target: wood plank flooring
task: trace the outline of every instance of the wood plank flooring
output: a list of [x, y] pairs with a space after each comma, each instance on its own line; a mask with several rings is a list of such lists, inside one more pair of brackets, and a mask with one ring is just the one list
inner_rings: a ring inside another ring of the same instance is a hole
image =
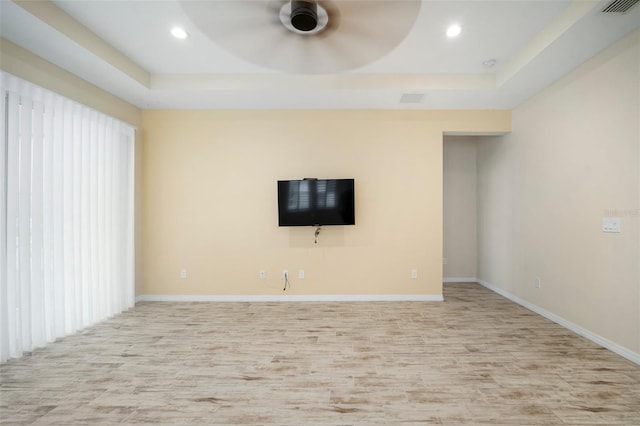
[[117, 317], [0, 366], [0, 424], [26, 424], [179, 424], [354, 425], [469, 424], [550, 425], [569, 424], [640, 425], [640, 367], [476, 284], [446, 284], [445, 302], [237, 303], [142, 303]]

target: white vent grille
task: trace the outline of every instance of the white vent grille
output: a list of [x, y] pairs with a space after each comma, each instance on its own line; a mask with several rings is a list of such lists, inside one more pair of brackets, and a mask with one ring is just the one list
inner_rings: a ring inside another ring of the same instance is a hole
[[424, 93], [403, 93], [400, 99], [400, 103], [403, 104], [412, 104], [421, 103], [424, 97]]
[[639, 2], [640, 0], [613, 0], [601, 11], [604, 13], [625, 13]]

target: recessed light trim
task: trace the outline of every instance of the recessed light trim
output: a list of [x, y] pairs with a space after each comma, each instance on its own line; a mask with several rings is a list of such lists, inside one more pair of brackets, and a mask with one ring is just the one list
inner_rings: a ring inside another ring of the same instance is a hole
[[183, 40], [189, 37], [189, 35], [183, 28], [179, 27], [173, 27], [171, 30], [171, 34], [176, 38], [182, 40]]
[[452, 38], [459, 36], [462, 30], [461, 26], [458, 24], [452, 24], [447, 28], [446, 33], [447, 37]]

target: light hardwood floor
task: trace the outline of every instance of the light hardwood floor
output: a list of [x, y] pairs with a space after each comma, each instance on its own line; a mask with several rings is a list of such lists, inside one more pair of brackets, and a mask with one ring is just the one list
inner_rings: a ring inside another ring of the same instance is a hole
[[445, 302], [239, 303], [142, 303], [117, 317], [0, 366], [0, 423], [5, 424], [269, 424], [292, 425], [499, 424], [519, 425], [548, 424], [617, 424], [640, 425], [640, 367], [505, 299], [476, 284], [446, 284]]

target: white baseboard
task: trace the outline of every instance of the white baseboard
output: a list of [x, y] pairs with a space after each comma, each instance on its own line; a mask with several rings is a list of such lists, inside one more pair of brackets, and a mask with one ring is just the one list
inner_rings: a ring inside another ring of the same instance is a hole
[[411, 294], [371, 295], [288, 295], [284, 294], [282, 295], [140, 295], [136, 297], [136, 302], [150, 301], [173, 302], [288, 302], [292, 301], [315, 302], [354, 302], [377, 301], [443, 301], [443, 295], [415, 295]]
[[527, 301], [483, 280], [477, 280], [477, 282], [485, 287], [522, 306], [560, 325], [580, 335], [605, 348], [639, 365], [640, 365], [640, 354], [632, 351], [607, 339], [577, 325], [563, 318]]
[[443, 283], [469, 283], [469, 282], [473, 283], [477, 283], [478, 279], [475, 277], [444, 277], [443, 279]]

